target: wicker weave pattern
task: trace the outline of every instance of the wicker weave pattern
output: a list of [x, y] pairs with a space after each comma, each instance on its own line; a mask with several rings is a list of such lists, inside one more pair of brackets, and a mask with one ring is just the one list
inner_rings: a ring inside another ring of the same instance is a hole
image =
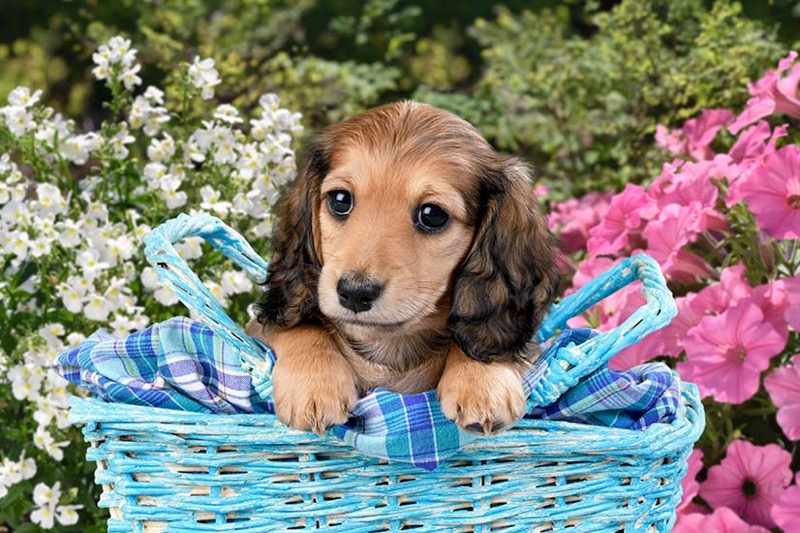
[[264, 532], [326, 528], [350, 532], [395, 531], [670, 531], [681, 492], [679, 481], [685, 473], [687, 458], [704, 425], [697, 390], [690, 385], [684, 395], [686, 403], [673, 425], [657, 424], [640, 433], [559, 422], [525, 420], [505, 434], [472, 444], [437, 470], [427, 472], [370, 458], [333, 439], [287, 430], [272, 415], [204, 415], [105, 403], [95, 400], [73, 400], [73, 421], [87, 424], [83, 434], [93, 446], [87, 457], [99, 463], [96, 481], [108, 487], [99, 505], [114, 509], [108, 531], [241, 531]]
[[[112, 509], [109, 531], [236, 531], [259, 532], [320, 529], [354, 532], [391, 531], [669, 531], [674, 521], [688, 455], [705, 425], [697, 388], [684, 383], [683, 404], [673, 424], [656, 424], [641, 432], [541, 420], [524, 420], [505, 434], [473, 443], [432, 473], [364, 456], [336, 439], [288, 430], [272, 415], [212, 415], [178, 412], [81, 399], [73, 400], [72, 422], [85, 424], [84, 435], [92, 445], [87, 457], [98, 462], [97, 480], [105, 489], [99, 505]], [[572, 317], [627, 284], [640, 279], [648, 303], [619, 327], [577, 347], [564, 347], [546, 370], [542, 386], [530, 397], [533, 404], [546, 404], [620, 350], [669, 322], [676, 310], [657, 264], [646, 256], [635, 256], [616, 266], [553, 308], [540, 331], [541, 340], [549, 337]], [[150, 234], [145, 252], [160, 274], [186, 304], [240, 349], [244, 363], [254, 374], [254, 383], [262, 395], [269, 395], [271, 362], [252, 359], [253, 343], [234, 324], [170, 245], [186, 235], [201, 235], [254, 276], [265, 273], [265, 265], [241, 237], [212, 216], [200, 215], [173, 219]]]

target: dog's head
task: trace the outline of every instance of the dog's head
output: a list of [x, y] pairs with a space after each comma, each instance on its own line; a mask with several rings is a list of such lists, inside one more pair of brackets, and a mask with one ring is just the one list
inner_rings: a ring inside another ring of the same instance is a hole
[[519, 160], [497, 153], [469, 123], [447, 112], [412, 102], [403, 102], [374, 109], [325, 130], [307, 150], [301, 174], [284, 197], [273, 237], [266, 295], [256, 307], [257, 318], [264, 324], [290, 327], [300, 323], [330, 321], [354, 341], [367, 341], [434, 328], [447, 329], [465, 353], [481, 361], [521, 357], [551, 300], [557, 284], [553, 240], [531, 190], [528, 170]]

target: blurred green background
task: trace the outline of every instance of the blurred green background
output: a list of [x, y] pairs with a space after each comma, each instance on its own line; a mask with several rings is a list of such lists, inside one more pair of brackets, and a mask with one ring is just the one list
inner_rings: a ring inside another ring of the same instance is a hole
[[497, 148], [518, 153], [533, 161], [541, 180], [557, 199], [643, 180], [656, 174], [666, 155], [651, 146], [656, 123], [677, 124], [704, 108], [742, 105], [747, 98], [745, 84], [773, 66], [800, 40], [800, 3], [795, 0], [729, 2], [700, 0], [596, 1], [478, 1], [460, 2], [377, 0], [142, 0], [98, 1], [5, 0], [0, 21], [0, 96], [19, 85], [46, 89], [45, 100], [90, 129], [104, 116], [102, 86], [91, 78], [91, 51], [114, 34], [130, 37], [146, 69], [142, 74], [145, 84], [174, 87], [175, 65], [199, 55], [215, 57], [223, 81], [217, 99], [247, 108], [266, 90], [279, 93], [284, 103], [303, 114], [308, 133], [377, 104], [404, 98], [419, 99], [453, 111], [472, 121]]

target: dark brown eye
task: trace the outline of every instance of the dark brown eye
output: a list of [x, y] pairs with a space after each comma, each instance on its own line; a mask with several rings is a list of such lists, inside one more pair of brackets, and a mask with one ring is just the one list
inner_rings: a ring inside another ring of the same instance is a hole
[[443, 229], [446, 225], [450, 218], [449, 214], [439, 206], [435, 204], [424, 204], [417, 210], [415, 225], [421, 230], [427, 233], [434, 233]]
[[327, 194], [327, 203], [329, 211], [337, 218], [342, 219], [346, 218], [352, 210], [354, 205], [352, 195], [348, 191], [342, 190], [333, 190]]

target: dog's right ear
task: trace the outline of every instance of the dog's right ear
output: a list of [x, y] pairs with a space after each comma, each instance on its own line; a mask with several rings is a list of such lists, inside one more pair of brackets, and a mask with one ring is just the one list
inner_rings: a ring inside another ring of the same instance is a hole
[[255, 317], [260, 324], [292, 327], [299, 323], [316, 321], [320, 315], [317, 298], [317, 288], [321, 264], [319, 253], [319, 209], [321, 184], [330, 167], [330, 147], [320, 138], [311, 142], [304, 152], [304, 162], [301, 173], [291, 184], [280, 200], [278, 214], [271, 241], [271, 254], [266, 283], [266, 292], [254, 306]]

